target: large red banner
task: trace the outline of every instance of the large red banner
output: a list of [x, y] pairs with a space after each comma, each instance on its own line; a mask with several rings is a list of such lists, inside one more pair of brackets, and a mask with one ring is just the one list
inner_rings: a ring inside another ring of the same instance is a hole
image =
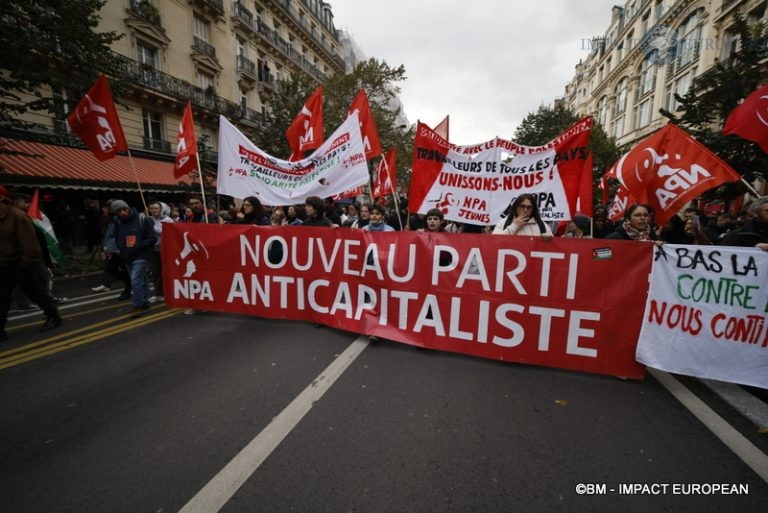
[[163, 267], [167, 302], [171, 306], [310, 321], [358, 333], [373, 335], [413, 345], [508, 361], [639, 378], [643, 377], [644, 367], [635, 361], [635, 350], [647, 294], [652, 245], [623, 241], [558, 239], [546, 242], [538, 238], [461, 234], [404, 232], [374, 233], [351, 229], [217, 225], [167, 224], [163, 232]]

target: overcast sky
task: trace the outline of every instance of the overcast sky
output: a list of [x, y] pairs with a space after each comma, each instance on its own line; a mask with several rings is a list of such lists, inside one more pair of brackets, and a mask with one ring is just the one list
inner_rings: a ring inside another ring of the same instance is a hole
[[522, 119], [541, 105], [552, 105], [554, 99], [563, 96], [566, 83], [574, 76], [574, 66], [589, 53], [584, 41], [605, 33], [611, 19], [611, 7], [622, 2], [603, 0], [568, 1], [564, 0], [392, 0], [386, 1], [330, 0], [337, 28], [347, 30], [366, 54], [394, 65], [405, 65], [407, 78], [401, 85], [401, 98], [407, 118], [413, 123], [419, 120], [433, 126], [450, 113], [450, 142], [462, 145], [483, 142], [497, 135], [510, 138]]

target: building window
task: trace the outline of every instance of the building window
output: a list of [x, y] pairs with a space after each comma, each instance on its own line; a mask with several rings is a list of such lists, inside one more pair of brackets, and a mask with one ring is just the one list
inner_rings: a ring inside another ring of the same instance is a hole
[[650, 10], [648, 10], [643, 16], [641, 20], [641, 37], [646, 35], [649, 29], [650, 25], [649, 23], [650, 19]]
[[698, 58], [701, 40], [700, 11], [696, 11], [690, 16], [686, 20], [678, 31], [680, 35], [677, 45], [676, 71], [680, 69]]
[[214, 78], [207, 74], [198, 71], [196, 74], [196, 78], [197, 86], [205, 91], [210, 89], [214, 89]]
[[627, 78], [623, 78], [619, 83], [616, 90], [616, 105], [615, 112], [617, 115], [622, 113], [626, 110], [627, 104], [627, 92], [628, 82]]
[[607, 120], [607, 102], [605, 96], [598, 101], [598, 106], [597, 115], [598, 121], [605, 129]]
[[613, 122], [614, 126], [614, 137], [617, 139], [621, 138], [624, 134], [624, 119], [625, 119], [623, 115], [619, 116], [619, 117], [615, 118]]
[[151, 149], [159, 151], [165, 151], [167, 143], [163, 139], [163, 126], [162, 113], [151, 111], [144, 109], [142, 111], [143, 124], [144, 144], [145, 149]]
[[636, 108], [635, 117], [635, 128], [637, 129], [642, 128], [646, 126], [650, 123], [651, 119], [651, 115], [653, 107], [653, 96], [649, 96], [649, 97], [641, 101]]
[[676, 111], [680, 104], [675, 98], [675, 94], [681, 97], [685, 96], [689, 89], [695, 76], [697, 70], [696, 66], [686, 73], [680, 76], [668, 85], [667, 89], [666, 108], [671, 111]]
[[210, 26], [208, 22], [203, 18], [195, 14], [194, 19], [194, 36], [207, 43], [211, 43], [211, 35]]
[[641, 97], [651, 92], [655, 88], [656, 74], [656, 66], [652, 63], [650, 59], [643, 59], [641, 66], [639, 88], [639, 96]]
[[141, 63], [150, 66], [154, 68], [158, 68], [158, 52], [157, 48], [150, 46], [143, 42], [139, 41], [136, 45], [137, 49], [137, 60]]

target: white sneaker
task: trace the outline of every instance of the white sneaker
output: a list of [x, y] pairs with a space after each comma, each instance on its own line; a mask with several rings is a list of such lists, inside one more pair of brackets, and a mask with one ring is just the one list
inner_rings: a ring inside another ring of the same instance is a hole
[[158, 302], [158, 300], [159, 300], [157, 296], [152, 296], [148, 298], [148, 303], [152, 304]]
[[95, 292], [103, 292], [108, 291], [111, 289], [103, 285], [99, 285], [99, 286], [91, 288], [92, 291]]
[[192, 309], [186, 309], [184, 312], [185, 315], [194, 315], [196, 312], [196, 310]]

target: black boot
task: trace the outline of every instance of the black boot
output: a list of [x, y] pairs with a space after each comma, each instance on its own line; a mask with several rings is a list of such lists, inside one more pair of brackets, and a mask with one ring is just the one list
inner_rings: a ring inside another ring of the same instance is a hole
[[48, 317], [44, 324], [40, 328], [40, 332], [48, 331], [56, 328], [60, 326], [62, 322], [62, 318], [58, 315], [54, 316]]

